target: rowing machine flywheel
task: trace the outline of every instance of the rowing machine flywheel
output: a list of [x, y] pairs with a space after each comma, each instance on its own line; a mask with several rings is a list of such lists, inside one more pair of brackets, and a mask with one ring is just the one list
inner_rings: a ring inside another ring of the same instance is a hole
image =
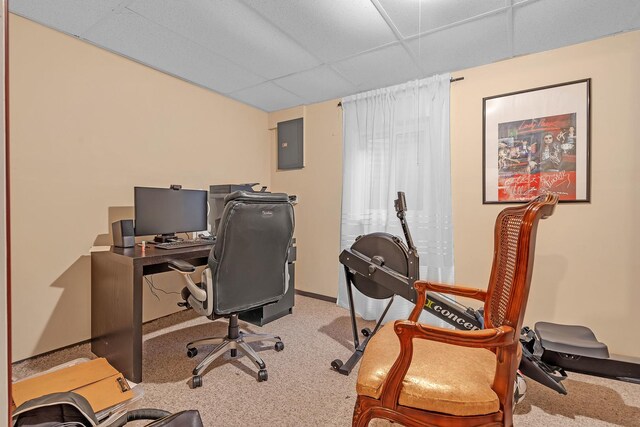
[[[390, 234], [381, 232], [376, 232], [358, 237], [351, 247], [352, 250], [361, 254], [370, 259], [372, 262], [380, 267], [385, 267], [402, 276], [407, 276], [409, 271], [409, 259], [408, 250], [404, 242], [399, 238]], [[353, 282], [356, 288], [367, 297], [378, 299], [384, 299], [392, 297], [394, 292], [382, 286], [366, 276], [356, 273], [353, 278]]]

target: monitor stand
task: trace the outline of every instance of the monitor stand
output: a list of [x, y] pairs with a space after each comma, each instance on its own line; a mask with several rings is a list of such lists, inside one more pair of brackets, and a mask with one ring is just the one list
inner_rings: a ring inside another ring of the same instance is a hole
[[177, 237], [176, 237], [175, 233], [170, 233], [168, 234], [156, 235], [154, 238], [154, 242], [157, 243], [165, 243], [173, 241], [175, 241]]

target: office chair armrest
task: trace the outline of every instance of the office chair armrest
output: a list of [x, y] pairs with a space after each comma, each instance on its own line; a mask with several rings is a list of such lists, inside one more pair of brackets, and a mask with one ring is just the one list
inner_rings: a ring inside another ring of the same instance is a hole
[[196, 269], [193, 265], [188, 262], [181, 260], [168, 260], [168, 267], [173, 270], [181, 274], [186, 281], [186, 285], [189, 291], [194, 298], [199, 301], [204, 302], [207, 298], [207, 294], [205, 290], [197, 286], [193, 281], [190, 274], [196, 271]]
[[426, 339], [455, 345], [478, 348], [489, 348], [506, 347], [517, 343], [517, 336], [514, 329], [506, 325], [498, 328], [469, 331], [453, 330], [435, 327], [410, 321], [399, 321], [394, 322], [394, 329], [400, 342], [400, 353], [390, 370], [382, 385], [383, 390], [381, 399], [384, 407], [397, 408], [399, 395], [404, 378], [411, 364], [413, 353], [413, 338]]
[[417, 292], [417, 300], [416, 305], [410, 315], [408, 320], [416, 322], [421, 314], [426, 302], [426, 292], [429, 291], [465, 297], [479, 300], [485, 302], [487, 294], [486, 291], [479, 289], [461, 286], [444, 284], [418, 280], [413, 285]]
[[168, 267], [171, 269], [176, 271], [180, 273], [192, 273], [196, 271], [196, 270], [195, 266], [194, 266], [188, 262], [183, 260], [173, 260], [173, 259], [168, 261]]

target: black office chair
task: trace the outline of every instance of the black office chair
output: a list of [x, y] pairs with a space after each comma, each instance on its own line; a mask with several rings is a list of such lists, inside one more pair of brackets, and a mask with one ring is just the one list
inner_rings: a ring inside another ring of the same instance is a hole
[[195, 284], [190, 276], [196, 268], [183, 260], [171, 260], [168, 266], [182, 274], [188, 286], [183, 290], [183, 298], [196, 312], [213, 320], [222, 317], [229, 317], [228, 336], [199, 340], [187, 344], [187, 356], [194, 357], [197, 353], [196, 345], [217, 345], [194, 370], [192, 384], [194, 388], [202, 385], [201, 373], [216, 359], [229, 349], [232, 357], [236, 356], [237, 349], [241, 349], [258, 368], [258, 381], [265, 381], [268, 377], [265, 363], [248, 343], [259, 341], [273, 341], [275, 350], [280, 351], [285, 347], [279, 336], [268, 334], [248, 334], [238, 330], [238, 313], [276, 302], [286, 294], [288, 286], [287, 254], [292, 241], [294, 226], [294, 212], [287, 195], [280, 193], [254, 193], [238, 191], [225, 197], [225, 206], [217, 233], [216, 243], [209, 255], [208, 266], [203, 272], [201, 283]]

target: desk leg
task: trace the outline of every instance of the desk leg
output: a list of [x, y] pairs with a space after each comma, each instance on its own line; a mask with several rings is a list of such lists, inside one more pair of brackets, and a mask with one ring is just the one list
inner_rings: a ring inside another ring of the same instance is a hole
[[94, 354], [105, 358], [128, 379], [137, 383], [142, 381], [142, 266], [135, 267], [130, 259], [108, 252], [93, 252], [91, 258], [91, 349]]

